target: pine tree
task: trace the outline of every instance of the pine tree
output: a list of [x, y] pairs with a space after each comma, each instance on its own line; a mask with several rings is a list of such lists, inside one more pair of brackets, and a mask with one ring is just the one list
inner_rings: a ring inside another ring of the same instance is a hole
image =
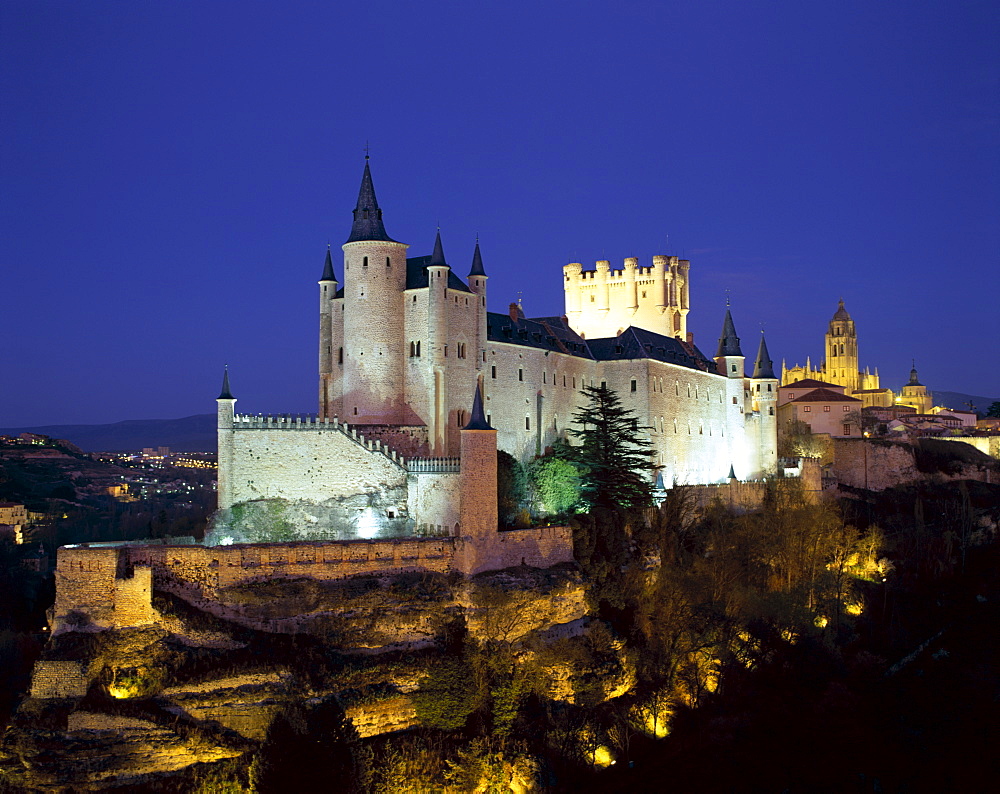
[[581, 480], [583, 497], [593, 507], [610, 509], [644, 507], [651, 503], [653, 461], [651, 443], [641, 434], [650, 428], [640, 426], [632, 410], [624, 407], [616, 393], [605, 386], [591, 387], [581, 390], [589, 403], [574, 414], [573, 421], [578, 427], [568, 431], [580, 444], [569, 449], [570, 457], [582, 470]]

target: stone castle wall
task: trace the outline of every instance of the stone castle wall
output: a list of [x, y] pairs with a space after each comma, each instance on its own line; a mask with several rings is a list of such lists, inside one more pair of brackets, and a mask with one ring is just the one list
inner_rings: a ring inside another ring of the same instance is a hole
[[918, 479], [922, 476], [916, 467], [913, 448], [907, 443], [892, 444], [883, 442], [874, 443], [860, 439], [832, 439], [833, 453], [832, 473], [840, 484], [853, 487], [878, 491]]
[[223, 438], [231, 439], [232, 459], [226, 474], [229, 485], [229, 504], [222, 503], [221, 492], [219, 508], [226, 508], [238, 502], [277, 498], [317, 502], [354, 496], [360, 493], [386, 492], [406, 485], [406, 472], [401, 458], [378, 441], [368, 440], [343, 423], [315, 421], [311, 418], [236, 416], [232, 430], [220, 429], [220, 448]]

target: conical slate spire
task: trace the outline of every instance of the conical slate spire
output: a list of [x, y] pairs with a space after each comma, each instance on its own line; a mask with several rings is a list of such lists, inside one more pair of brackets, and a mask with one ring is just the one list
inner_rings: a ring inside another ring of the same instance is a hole
[[732, 356], [743, 356], [739, 343], [739, 338], [736, 334], [735, 329], [730, 310], [727, 308], [723, 327], [719, 342], [717, 357]]
[[480, 387], [477, 383], [475, 392], [471, 417], [469, 423], [462, 429], [469, 430], [494, 430], [487, 421], [484, 413], [483, 404]]
[[773, 363], [769, 356], [763, 332], [762, 331], [758, 352], [752, 377], [756, 379], [776, 379], [773, 368]]
[[221, 392], [217, 399], [222, 400], [224, 399], [229, 400], [235, 399], [231, 392], [228, 371], [228, 367], [227, 365], [224, 371], [224, 375]]
[[441, 239], [440, 230], [438, 230], [431, 259], [428, 266], [447, 266], [447, 262], [446, 262]]
[[333, 270], [332, 256], [329, 244], [328, 246], [324, 266], [323, 273], [321, 277], [321, 281], [337, 281]]
[[357, 204], [353, 212], [354, 219], [350, 236], [347, 242], [366, 241], [393, 241], [388, 235], [382, 222], [382, 211], [378, 206], [367, 156]]
[[484, 277], [486, 276], [481, 256], [479, 243], [477, 239], [471, 268], [468, 276], [480, 276]]

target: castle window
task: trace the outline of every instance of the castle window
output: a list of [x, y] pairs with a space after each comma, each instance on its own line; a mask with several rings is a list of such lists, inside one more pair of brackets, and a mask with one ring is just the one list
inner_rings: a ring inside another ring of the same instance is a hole
[[563, 387], [566, 387], [567, 383], [567, 380], [565, 374], [562, 379], [563, 383], [562, 382]]
[[646, 298], [647, 296], [647, 295], [646, 291], [642, 291], [642, 298]]
[[553, 428], [554, 430], [558, 430], [558, 416], [556, 413], [553, 418]]
[[443, 348], [443, 353], [444, 357], [448, 357], [448, 345], [444, 345]]
[[811, 406], [804, 406], [803, 409], [804, 412], [811, 412]]
[[592, 294], [590, 297], [590, 301], [593, 302], [595, 302], [595, 298]]
[[850, 436], [852, 433], [852, 425], [850, 424], [844, 424], [843, 429], [843, 434], [846, 436]]
[[631, 379], [630, 386], [630, 391], [633, 393], [637, 392], [637, 383], [636, 379]]
[[465, 343], [458, 343], [458, 348], [457, 352], [458, 358], [462, 359], [466, 358], [466, 347]]
[[850, 407], [845, 405], [844, 407], [843, 405], [843, 412], [848, 412], [850, 409]]
[[830, 406], [824, 406], [824, 412], [830, 412], [831, 408]]
[[769, 415], [774, 415], [774, 409], [772, 405], [770, 408], [769, 406]]
[[768, 392], [772, 392], [772, 384], [768, 383], [767, 386], [767, 390]]
[[412, 341], [409, 344], [409, 356], [414, 358], [416, 354], [415, 349], [415, 343], [416, 342]]
[[457, 426], [461, 427], [465, 424], [464, 411], [458, 410], [456, 416]]
[[676, 418], [674, 419], [673, 420], [673, 430], [675, 434], [678, 432], [677, 422]]
[[530, 428], [530, 417], [526, 416], [525, 419], [525, 427], [526, 431], [531, 429]]
[[690, 398], [691, 396], [691, 389], [690, 384], [687, 384], [687, 397]]
[[492, 379], [496, 379], [496, 366], [494, 365], [492, 366], [491, 367], [491, 375]]
[[543, 384], [547, 384], [547, 374], [544, 370], [543, 373]]
[[366, 255], [363, 259], [363, 267], [368, 267], [368, 258]]
[[732, 372], [736, 372], [737, 370], [737, 368], [735, 364], [732, 364], [731, 366], [731, 370]]
[[519, 367], [518, 372], [518, 379], [519, 381], [523, 381], [523, 369]]
[[675, 395], [679, 396], [679, 384], [676, 380], [675, 383]]
[[356, 406], [355, 406], [353, 410], [353, 414], [356, 415], [358, 414], [358, 410]]
[[572, 379], [572, 388], [575, 389], [576, 387], [576, 382], [575, 375]]
[[601, 388], [603, 389], [607, 388], [607, 382], [602, 380], [601, 383]]
[[486, 416], [487, 425], [491, 423], [491, 414], [487, 413]]
[[844, 355], [844, 346], [842, 343], [840, 346], [840, 355]]
[[343, 364], [344, 357], [343, 354], [343, 349], [341, 346], [338, 350], [338, 364]]
[[738, 404], [737, 398], [735, 395], [732, 399], [732, 403], [735, 405], [736, 404]]

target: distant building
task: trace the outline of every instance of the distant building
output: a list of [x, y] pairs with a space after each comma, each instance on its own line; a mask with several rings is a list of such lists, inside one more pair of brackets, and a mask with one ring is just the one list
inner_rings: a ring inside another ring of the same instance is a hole
[[813, 379], [805, 379], [779, 387], [778, 408], [779, 432], [797, 432], [805, 426], [811, 434], [828, 434], [832, 437], [847, 437], [861, 435], [862, 401], [845, 394], [846, 386], [827, 383]]

